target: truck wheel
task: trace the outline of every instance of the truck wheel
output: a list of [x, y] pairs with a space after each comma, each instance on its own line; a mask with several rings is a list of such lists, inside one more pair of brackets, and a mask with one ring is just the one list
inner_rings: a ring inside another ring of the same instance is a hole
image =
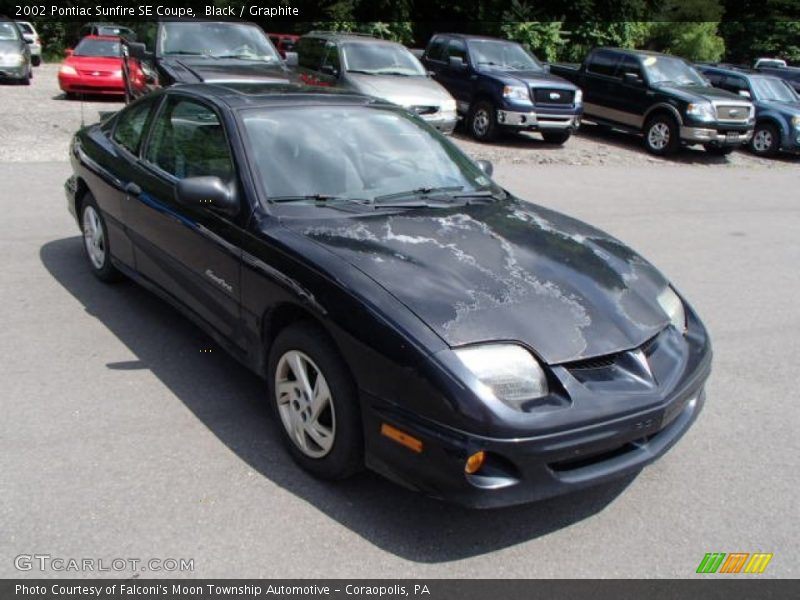
[[780, 136], [778, 130], [774, 125], [767, 123], [759, 123], [756, 127], [750, 143], [750, 148], [754, 154], [764, 157], [770, 157], [775, 155], [778, 151], [780, 143]]
[[665, 156], [674, 153], [678, 149], [680, 142], [678, 125], [672, 117], [665, 114], [661, 115], [656, 115], [648, 120], [644, 129], [644, 143], [647, 150], [654, 155]]
[[705, 151], [716, 156], [726, 156], [732, 153], [736, 148], [735, 146], [705, 146]]
[[41, 62], [41, 56], [32, 56], [31, 58], [33, 67], [34, 66], [40, 66]]
[[559, 131], [557, 132], [541, 132], [544, 141], [550, 144], [563, 145], [571, 136], [571, 132], [568, 131], [564, 132]]
[[468, 119], [468, 124], [470, 133], [477, 141], [488, 142], [492, 141], [497, 138], [498, 129], [496, 119], [496, 109], [492, 103], [488, 101], [479, 101], [471, 108]]

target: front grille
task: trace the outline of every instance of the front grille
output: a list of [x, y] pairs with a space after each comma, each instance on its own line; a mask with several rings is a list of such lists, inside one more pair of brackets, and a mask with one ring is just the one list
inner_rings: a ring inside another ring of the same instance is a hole
[[564, 365], [571, 371], [589, 370], [609, 368], [615, 364], [618, 354], [606, 355], [573, 362]]
[[531, 91], [533, 100], [537, 104], [572, 105], [574, 98], [574, 91], [554, 88], [536, 88]]
[[78, 72], [82, 75], [86, 76], [107, 77], [112, 75], [114, 71], [99, 71], [85, 70], [81, 70]]
[[749, 108], [745, 106], [735, 105], [717, 105], [717, 114], [719, 119], [725, 121], [739, 121], [746, 122], [749, 117]]
[[413, 112], [419, 115], [428, 115], [436, 113], [438, 110], [438, 106], [416, 105], [408, 108]]
[[638, 449], [637, 443], [644, 440], [633, 441], [611, 449], [576, 458], [572, 458], [551, 463], [549, 465], [554, 471], [561, 472], [566, 472], [596, 465], [603, 462], [608, 461]]

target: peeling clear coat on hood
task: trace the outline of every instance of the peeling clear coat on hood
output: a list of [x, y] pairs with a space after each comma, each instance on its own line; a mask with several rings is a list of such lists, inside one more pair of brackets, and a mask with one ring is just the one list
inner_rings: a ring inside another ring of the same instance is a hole
[[656, 298], [668, 282], [654, 267], [616, 239], [584, 223], [543, 208], [514, 201], [502, 202], [459, 206], [448, 209], [425, 209], [389, 214], [381, 212], [366, 217], [318, 220], [288, 220], [283, 223], [321, 244], [383, 286], [451, 346], [498, 341], [515, 341], [530, 347], [545, 363], [558, 364], [638, 347], [669, 323]]

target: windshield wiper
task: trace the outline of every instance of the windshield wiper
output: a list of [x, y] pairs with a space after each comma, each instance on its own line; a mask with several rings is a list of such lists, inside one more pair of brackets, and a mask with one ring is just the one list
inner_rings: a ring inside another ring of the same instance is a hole
[[318, 204], [324, 204], [330, 201], [347, 201], [364, 204], [369, 203], [368, 200], [337, 195], [317, 194], [312, 194], [308, 195], [296, 195], [278, 196], [269, 198], [270, 202], [281, 203], [313, 201]]
[[449, 186], [447, 187], [423, 187], [405, 191], [382, 195], [375, 197], [375, 204], [380, 203], [385, 200], [397, 200], [407, 198], [425, 200], [432, 194], [445, 194], [448, 192], [458, 192], [463, 190], [463, 186]]
[[468, 192], [452, 195], [452, 198], [461, 199], [488, 198], [494, 200], [503, 200], [506, 196], [503, 194], [498, 194], [490, 189], [479, 189]]
[[212, 55], [213, 58], [218, 59], [235, 59], [270, 62], [273, 62], [273, 57], [261, 55], [249, 54], [239, 53], [241, 54], [228, 54]]
[[363, 70], [355, 69], [347, 69], [347, 72], [350, 73], [364, 74], [371, 75], [375, 75], [378, 74], [374, 71]]

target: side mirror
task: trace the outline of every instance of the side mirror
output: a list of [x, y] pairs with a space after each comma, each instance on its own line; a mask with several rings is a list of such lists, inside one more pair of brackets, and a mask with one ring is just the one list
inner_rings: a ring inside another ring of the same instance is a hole
[[286, 51], [285, 54], [285, 62], [286, 66], [290, 67], [294, 67], [298, 66], [298, 54], [295, 52]]
[[454, 56], [449, 56], [449, 67], [460, 70], [461, 70], [467, 67], [462, 57]]
[[66, 48], [64, 51], [66, 56], [72, 56], [74, 52], [74, 49], [70, 48]]
[[128, 57], [140, 60], [144, 60], [147, 56], [147, 52], [145, 44], [136, 42], [131, 42], [127, 44], [128, 48]]
[[642, 80], [638, 74], [629, 72], [623, 73], [623, 80], [626, 84], [635, 85], [642, 85]]
[[34, 42], [33, 38], [27, 37], [23, 37], [24, 40], [26, 44], [33, 44]]
[[749, 91], [747, 90], [739, 90], [738, 93], [741, 96], [750, 99], [751, 97], [751, 95]]
[[175, 193], [177, 203], [190, 209], [206, 209], [231, 217], [239, 213], [239, 202], [231, 186], [222, 181], [219, 177], [211, 176], [201, 176], [183, 179], [178, 182]]
[[490, 161], [481, 159], [482, 160], [476, 160], [476, 163], [483, 173], [489, 177], [491, 177], [493, 173], [493, 165]]

